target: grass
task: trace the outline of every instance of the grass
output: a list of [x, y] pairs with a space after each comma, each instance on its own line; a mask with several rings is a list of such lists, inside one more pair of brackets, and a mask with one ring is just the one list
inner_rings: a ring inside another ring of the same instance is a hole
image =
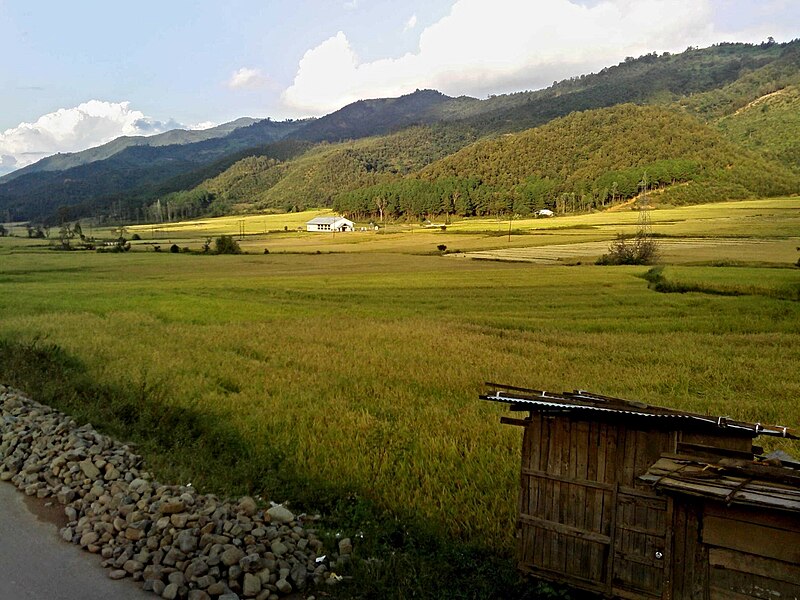
[[[225, 493], [251, 493], [326, 513], [328, 528], [357, 538], [357, 553], [384, 561], [371, 564], [344, 593], [355, 597], [534, 597], [514, 578], [512, 560], [520, 443], [520, 430], [497, 423], [504, 408], [476, 400], [485, 380], [555, 390], [579, 388], [684, 409], [768, 423], [800, 425], [800, 371], [800, 303], [783, 292], [797, 288], [800, 270], [759, 266], [667, 265], [660, 274], [664, 281], [697, 290], [679, 294], [658, 293], [648, 287], [646, 267], [558, 267], [468, 260], [427, 253], [428, 238], [505, 242], [482, 233], [452, 233], [374, 234], [371, 239], [391, 241], [393, 252], [379, 251], [367, 241], [349, 253], [294, 253], [308, 236], [295, 234], [294, 252], [229, 256], [135, 252], [111, 255], [88, 252], [52, 252], [30, 240], [0, 238], [0, 380], [9, 381], [137, 443], [159, 477]], [[742, 239], [752, 224], [779, 217], [784, 205], [775, 200], [741, 206], [747, 217], [739, 220], [733, 207], [702, 208], [709, 239], [723, 219], [738, 219]], [[786, 244], [781, 220], [770, 243]], [[339, 243], [338, 238], [313, 242], [326, 251]], [[795, 454], [799, 449], [788, 442], [769, 442]], [[588, 230], [558, 230], [554, 239]], [[708, 293], [730, 287], [742, 296]], [[709, 249], [706, 260], [726, 260]]]

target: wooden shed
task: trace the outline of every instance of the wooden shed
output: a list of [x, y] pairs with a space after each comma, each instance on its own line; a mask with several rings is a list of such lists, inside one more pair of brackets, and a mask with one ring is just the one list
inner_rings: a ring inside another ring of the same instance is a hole
[[561, 394], [489, 384], [490, 391], [480, 398], [509, 404], [512, 411], [529, 413], [525, 418], [502, 417], [501, 422], [524, 427], [518, 521], [518, 566], [524, 573], [612, 598], [683, 600], [800, 599], [800, 464], [789, 461], [759, 459], [762, 449], [753, 447], [753, 438], [763, 434], [797, 439], [796, 432], [781, 426], [768, 426], [685, 412], [578, 391]]

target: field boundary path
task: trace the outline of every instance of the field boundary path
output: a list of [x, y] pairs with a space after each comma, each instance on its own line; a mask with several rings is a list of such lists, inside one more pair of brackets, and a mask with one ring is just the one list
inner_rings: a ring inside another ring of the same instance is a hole
[[[609, 251], [610, 240], [537, 246], [505, 248], [492, 250], [472, 251], [448, 255], [477, 259], [548, 264], [562, 264], [566, 261], [593, 260]], [[655, 238], [663, 254], [682, 253], [689, 257], [693, 252], [713, 250], [723, 254], [727, 250], [739, 251], [743, 248], [751, 249], [760, 246], [775, 245], [775, 241], [768, 239], [740, 238], [701, 238]]]

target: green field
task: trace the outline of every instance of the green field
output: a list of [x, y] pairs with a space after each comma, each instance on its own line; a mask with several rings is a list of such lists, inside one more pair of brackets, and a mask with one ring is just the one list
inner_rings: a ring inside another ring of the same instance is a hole
[[[83, 406], [74, 397], [64, 404], [117, 434], [129, 430], [159, 475], [219, 491], [248, 492], [325, 511], [334, 497], [347, 498], [354, 510], [329, 526], [364, 529], [363, 552], [387, 549], [378, 532], [387, 524], [407, 523], [409, 538], [464, 543], [511, 565], [521, 432], [498, 423], [503, 408], [477, 400], [485, 380], [557, 391], [577, 388], [673, 407], [768, 423], [800, 426], [800, 270], [793, 266], [800, 254], [800, 198], [654, 210], [653, 230], [677, 238], [706, 241], [701, 250], [684, 247], [658, 274], [676, 293], [659, 293], [646, 278], [649, 267], [564, 266], [492, 260], [438, 254], [437, 243], [464, 250], [501, 251], [510, 243], [492, 230], [496, 223], [456, 222], [444, 231], [397, 225], [394, 232], [320, 235], [288, 231], [307, 220], [308, 214], [247, 217], [273, 233], [245, 236], [242, 246], [253, 254], [224, 256], [152, 251], [145, 226], [132, 253], [52, 252], [45, 241], [0, 237], [0, 337], [10, 355], [0, 362], [0, 379], [24, 385], [27, 372], [46, 378], [53, 372], [22, 363], [54, 356], [77, 372], [117, 393], [109, 399], [92, 390]], [[514, 222], [511, 246], [523, 250], [573, 242], [598, 244], [595, 256], [620, 229], [635, 229], [637, 214], [623, 212]], [[157, 239], [194, 247], [207, 235], [238, 232], [237, 219], [161, 230]], [[402, 597], [403, 568], [433, 587], [421, 567], [392, 563], [383, 597]], [[176, 425], [158, 414], [191, 414], [201, 425], [168, 444], [163, 429]], [[65, 379], [36, 388], [56, 402]], [[202, 462], [212, 455], [238, 467], [212, 469]], [[450, 586], [470, 576], [451, 563]], [[139, 404], [152, 412], [146, 428], [134, 414]], [[218, 432], [225, 430], [220, 443], [203, 437], [203, 431]], [[800, 448], [784, 443], [783, 449], [800, 454]]]

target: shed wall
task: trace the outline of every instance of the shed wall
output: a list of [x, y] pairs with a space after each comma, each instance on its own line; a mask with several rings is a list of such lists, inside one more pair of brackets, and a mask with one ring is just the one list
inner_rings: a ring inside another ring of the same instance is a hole
[[650, 488], [636, 481], [663, 452], [675, 452], [676, 432], [638, 429], [625, 424], [572, 419], [565, 416], [555, 417], [534, 413], [525, 429], [519, 507], [519, 565], [522, 570], [548, 579], [599, 592], [623, 597], [660, 598], [671, 575], [663, 569], [669, 558], [668, 524], [671, 520], [671, 500], [655, 495]]
[[705, 504], [701, 537], [702, 544], [707, 547], [709, 564], [709, 600], [781, 598], [788, 599], [800, 599], [800, 515], [793, 513], [744, 508], [728, 507], [712, 501]]

